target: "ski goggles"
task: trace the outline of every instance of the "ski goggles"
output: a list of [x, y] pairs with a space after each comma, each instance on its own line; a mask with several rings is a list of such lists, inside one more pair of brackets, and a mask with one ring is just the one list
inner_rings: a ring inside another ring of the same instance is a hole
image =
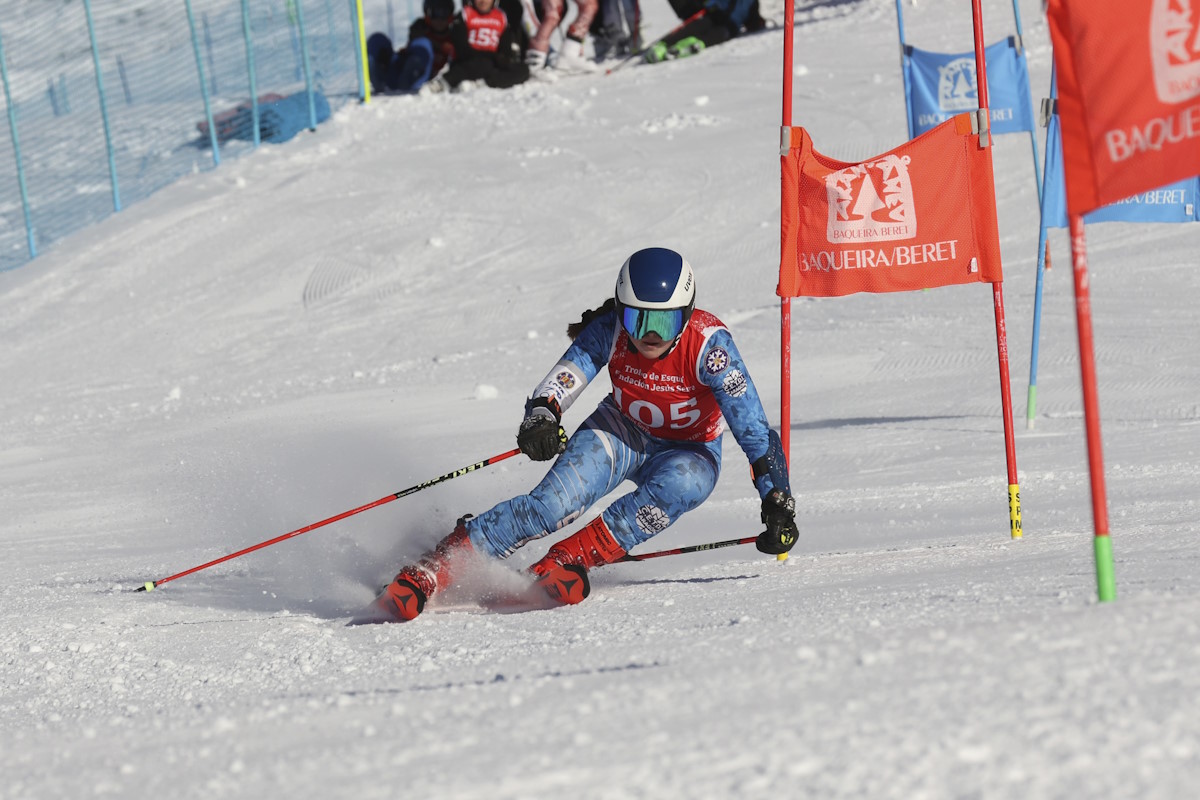
[[640, 340], [650, 333], [656, 333], [665, 341], [672, 341], [680, 335], [687, 323], [689, 315], [687, 308], [665, 309], [644, 309], [622, 306], [622, 323], [625, 330], [632, 338]]

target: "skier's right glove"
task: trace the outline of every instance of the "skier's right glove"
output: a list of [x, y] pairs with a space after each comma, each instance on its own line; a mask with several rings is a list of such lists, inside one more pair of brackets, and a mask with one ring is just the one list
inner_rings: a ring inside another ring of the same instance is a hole
[[536, 398], [527, 403], [526, 415], [519, 428], [517, 436], [519, 450], [533, 460], [540, 461], [551, 460], [565, 451], [568, 439], [567, 434], [560, 424], [561, 415], [555, 402], [547, 398]]
[[787, 553], [795, 544], [798, 537], [794, 516], [795, 506], [793, 498], [785, 491], [772, 488], [762, 500], [761, 520], [768, 528], [756, 538], [756, 548], [761, 552], [773, 555]]

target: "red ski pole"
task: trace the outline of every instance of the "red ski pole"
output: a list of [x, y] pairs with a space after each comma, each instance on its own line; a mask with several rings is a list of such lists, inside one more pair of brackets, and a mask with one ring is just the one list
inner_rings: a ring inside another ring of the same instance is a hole
[[754, 543], [758, 536], [751, 536], [742, 538], [684, 547], [635, 555], [627, 554], [613, 563], [642, 561], [648, 559], [697, 552], [718, 549], [726, 547]]
[[415, 493], [440, 483], [469, 473], [498, 462], [517, 455], [522, 451], [518, 448], [483, 460], [364, 505], [246, 548], [162, 579], [148, 582], [138, 588], [134, 591], [151, 591], [163, 584], [297, 536], [395, 500]]

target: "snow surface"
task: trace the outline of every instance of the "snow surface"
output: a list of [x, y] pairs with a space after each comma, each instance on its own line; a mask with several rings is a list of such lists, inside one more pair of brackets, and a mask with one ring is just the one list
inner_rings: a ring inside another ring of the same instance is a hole
[[[140, 595], [134, 588], [510, 449], [525, 395], [565, 348], [564, 326], [607, 295], [621, 260], [643, 245], [678, 247], [698, 269], [700, 302], [731, 325], [774, 421], [779, 417], [778, 143], [781, 32], [736, 41], [685, 61], [498, 92], [382, 100], [342, 111], [317, 132], [194, 176], [65, 241], [0, 283], [0, 796], [575, 798], [1192, 798], [1200, 781], [1200, 505], [1200, 367], [1195, 330], [1200, 226], [1103, 224], [1088, 229], [1105, 452], [1119, 600], [1097, 604], [1069, 259], [1063, 232], [1051, 233], [1036, 429], [1023, 427], [1038, 210], [1026, 137], [1000, 138], [995, 154], [1025, 539], [1010, 540], [991, 291], [985, 286], [794, 302], [793, 469], [803, 539], [783, 565], [746, 546], [598, 570], [593, 597], [580, 606], [519, 614], [433, 613], [410, 625], [343, 627], [385, 579], [449, 529], [454, 519], [532, 487], [545, 467], [516, 458]], [[902, 141], [904, 130], [893, 0], [799, 2], [794, 116], [830, 156], [865, 159]], [[726, 470], [710, 502], [644, 547], [653, 550], [755, 534], [758, 506], [739, 449], [726, 437]], [[905, 5], [908, 40], [928, 49], [969, 49], [969, 3], [925, 0]], [[1037, 0], [1021, 0], [1035, 91], [1049, 86], [1049, 36]], [[986, 0], [987, 40], [1012, 32], [1011, 4]], [[546, 539], [491, 570], [498, 579], [544, 553]], [[571, 430], [606, 391], [599, 385], [566, 418]], [[664, 3], [647, 9], [653, 36], [672, 23]]]

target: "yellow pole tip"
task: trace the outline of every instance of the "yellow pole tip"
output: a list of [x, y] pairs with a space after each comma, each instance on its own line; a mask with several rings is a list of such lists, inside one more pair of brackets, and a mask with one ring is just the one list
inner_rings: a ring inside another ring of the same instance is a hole
[[148, 592], [154, 590], [155, 586], [154, 582], [148, 582], [144, 584], [144, 589]]

